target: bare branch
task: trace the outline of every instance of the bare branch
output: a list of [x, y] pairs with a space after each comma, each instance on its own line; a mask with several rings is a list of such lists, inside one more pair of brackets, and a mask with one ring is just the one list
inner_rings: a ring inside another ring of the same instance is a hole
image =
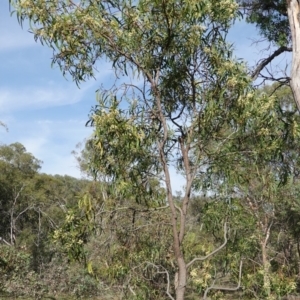
[[[170, 280], [169, 271], [168, 273], [167, 269], [160, 265], [159, 266], [154, 264], [150, 262], [146, 262], [148, 267], [150, 265], [157, 269], [157, 273], [160, 274], [166, 274], [167, 280], [167, 288], [166, 293], [170, 299], [175, 300], [173, 296], [170, 293]], [[164, 271], [160, 271], [160, 268], [164, 269]]]
[[8, 133], [8, 128], [6, 124], [1, 121], [0, 122], [0, 126], [3, 126]]
[[197, 261], [201, 261], [205, 260], [213, 255], [222, 249], [226, 245], [228, 240], [227, 239], [227, 224], [225, 221], [223, 229], [224, 231], [224, 240], [223, 244], [213, 251], [207, 255], [203, 257], [199, 257], [195, 258], [191, 261], [188, 263], [187, 263], [186, 267], [189, 268], [193, 263]]
[[136, 293], [135, 293], [130, 285], [128, 285], [128, 287], [131, 293], [135, 296], [136, 296]]
[[39, 208], [38, 210], [34, 207], [33, 206], [34, 211], [38, 213], [40, 212], [41, 213], [48, 219], [50, 224], [51, 224], [52, 228], [57, 229], [58, 227], [58, 226], [54, 221], [49, 215]]
[[18, 198], [19, 198], [20, 194], [24, 188], [25, 186], [25, 184], [23, 184], [20, 189], [17, 193], [14, 199], [13, 205], [14, 207], [16, 203]]
[[241, 258], [239, 269], [239, 274], [238, 283], [236, 287], [231, 287], [219, 286], [215, 286], [214, 283], [209, 287], [206, 289], [203, 298], [203, 300], [205, 300], [207, 299], [207, 295], [209, 291], [213, 289], [218, 290], [232, 291], [236, 291], [241, 287], [242, 269], [243, 260]]
[[266, 81], [271, 81], [280, 83], [281, 85], [285, 85], [289, 84], [289, 83], [291, 79], [289, 76], [279, 77], [277, 77], [277, 78], [272, 75], [273, 76], [269, 76], [261, 75], [261, 76], [263, 79], [263, 83], [268, 82]]
[[5, 238], [0, 237], [0, 242], [3, 241], [6, 245], [11, 246], [13, 245], [11, 244], [4, 239]]
[[15, 221], [17, 221], [19, 217], [27, 211], [27, 210], [32, 209], [33, 209], [33, 206], [30, 206], [26, 208], [17, 215], [17, 217], [15, 217]]
[[99, 211], [96, 215], [97, 216], [101, 214], [111, 214], [117, 212], [117, 211], [132, 210], [134, 211], [143, 213], [157, 211], [168, 208], [170, 207], [167, 205], [165, 206], [163, 206], [151, 208], [141, 209], [133, 207], [128, 207], [130, 206], [116, 208], [112, 210], [103, 210]]
[[256, 80], [260, 73], [274, 58], [287, 51], [289, 52], [293, 51], [291, 50], [293, 49], [285, 46], [282, 46], [277, 49], [277, 50], [273, 52], [273, 54], [269, 56], [269, 57], [262, 60], [258, 65], [254, 71], [253, 71], [251, 76], [253, 80]]

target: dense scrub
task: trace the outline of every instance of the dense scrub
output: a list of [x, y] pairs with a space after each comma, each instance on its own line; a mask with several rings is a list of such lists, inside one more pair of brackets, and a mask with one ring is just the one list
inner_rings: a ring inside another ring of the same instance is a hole
[[[39, 162], [20, 143], [0, 146], [1, 161], [1, 213], [2, 217], [0, 255], [0, 289], [3, 296], [23, 296], [38, 299], [49, 296], [58, 299], [65, 297], [103, 299], [167, 299], [168, 295], [174, 293], [172, 283], [176, 278], [176, 264], [172, 246], [171, 229], [168, 208], [164, 203], [164, 190], [160, 189], [161, 197], [149, 204], [138, 203], [135, 198], [114, 198], [110, 187], [100, 181], [81, 180], [66, 176], [52, 176], [38, 173]], [[199, 260], [188, 269], [189, 277], [186, 299], [198, 299], [207, 295], [213, 299], [277, 299], [298, 293], [300, 273], [299, 263], [300, 232], [297, 228], [300, 221], [298, 162], [294, 160], [293, 175], [287, 176], [284, 182], [263, 169], [236, 168], [235, 172], [247, 173], [247, 184], [235, 185], [231, 191], [228, 183], [226, 193], [220, 193], [224, 186], [215, 178], [214, 186], [215, 192], [209, 191], [207, 195], [194, 195], [191, 201], [183, 252], [189, 261], [198, 256]], [[83, 171], [89, 172], [86, 168], [89, 151], [88, 147], [78, 154]], [[223, 244], [223, 248], [207, 259], [200, 260]], [[158, 182], [152, 182], [152, 189], [160, 190]], [[179, 192], [175, 199], [179, 205], [182, 200]], [[290, 147], [289, 156], [294, 151]]]

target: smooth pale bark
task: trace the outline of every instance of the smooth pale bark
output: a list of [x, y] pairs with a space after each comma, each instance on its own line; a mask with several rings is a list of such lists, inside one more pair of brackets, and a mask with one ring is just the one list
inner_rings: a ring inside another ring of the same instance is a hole
[[300, 11], [299, 2], [296, 0], [287, 0], [287, 9], [290, 27], [291, 29], [292, 42], [293, 54], [291, 72], [291, 78], [290, 85], [293, 92], [294, 98], [297, 105], [299, 112], [300, 110], [300, 21]]
[[178, 273], [178, 286], [174, 288], [176, 288], [176, 300], [184, 300], [185, 293], [187, 281], [187, 273], [186, 264], [182, 256], [177, 259], [178, 268], [179, 272]]
[[271, 294], [271, 290], [270, 271], [270, 263], [268, 258], [266, 240], [262, 242], [261, 243], [262, 258], [263, 270], [263, 283], [264, 291], [267, 297], [269, 298]]
[[263, 286], [265, 294], [268, 300], [271, 294], [271, 289], [270, 268], [270, 261], [268, 255], [268, 249], [267, 247], [271, 232], [271, 228], [273, 224], [273, 220], [271, 220], [266, 216], [264, 222], [262, 221], [261, 220], [260, 225], [262, 233], [264, 233], [261, 237], [261, 242], [260, 240], [262, 257], [263, 273]]

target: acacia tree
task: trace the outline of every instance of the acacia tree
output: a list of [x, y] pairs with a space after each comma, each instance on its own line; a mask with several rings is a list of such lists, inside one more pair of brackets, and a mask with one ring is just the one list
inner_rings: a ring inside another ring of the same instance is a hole
[[[99, 103], [91, 114], [90, 124], [95, 127], [94, 136], [89, 142], [93, 155], [90, 165], [93, 173], [110, 183], [110, 197], [118, 201], [128, 197], [146, 205], [157, 207], [163, 203], [154, 200], [160, 198], [161, 190], [153, 187], [152, 181], [164, 182], [166, 202], [170, 211], [170, 221], [172, 228], [173, 245], [176, 267], [174, 288], [172, 292], [169, 279], [166, 292], [170, 299], [184, 300], [190, 266], [208, 257], [195, 257], [188, 261], [183, 252], [183, 248], [188, 208], [194, 183], [195, 175], [206, 170], [208, 153], [212, 158], [230, 140], [234, 139], [252, 114], [260, 116], [269, 111], [268, 99], [264, 96], [259, 100], [249, 89], [249, 82], [243, 65], [232, 60], [230, 48], [226, 42], [226, 34], [237, 13], [237, 5], [234, 0], [220, 1], [154, 1], [150, 0], [134, 1], [69, 1], [11, 0], [20, 22], [29, 19], [35, 39], [53, 48], [53, 63], [58, 63], [64, 75], [69, 72], [77, 84], [94, 75], [96, 62], [103, 56], [111, 62], [117, 76], [127, 76], [131, 82], [120, 85], [119, 89], [98, 92]], [[170, 170], [173, 166], [183, 174], [184, 197], [177, 205], [173, 195], [174, 187]], [[227, 242], [223, 242], [212, 254], [221, 249]], [[224, 228], [226, 234], [226, 222]]]

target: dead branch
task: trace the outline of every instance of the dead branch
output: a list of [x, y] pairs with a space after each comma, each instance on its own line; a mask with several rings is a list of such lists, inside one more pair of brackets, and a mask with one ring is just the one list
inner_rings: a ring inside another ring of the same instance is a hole
[[282, 46], [277, 49], [277, 50], [273, 52], [273, 54], [269, 56], [269, 57], [262, 60], [261, 61], [252, 73], [251, 77], [252, 77], [253, 81], [254, 79], [255, 81], [260, 74], [260, 73], [274, 58], [278, 56], [284, 52], [291, 52], [292, 50], [292, 48], [284, 46]]
[[223, 244], [216, 249], [210, 253], [203, 257], [199, 257], [195, 258], [188, 263], [187, 262], [186, 268], [189, 268], [193, 263], [197, 261], [201, 261], [205, 260], [210, 257], [212, 256], [219, 251], [226, 245], [228, 240], [227, 239], [227, 224], [225, 221], [223, 229], [224, 231], [224, 240]]
[[[170, 293], [170, 280], [169, 271], [168, 273], [167, 269], [160, 265], [159, 266], [154, 264], [150, 262], [145, 262], [147, 263], [147, 267], [150, 266], [154, 267], [155, 268], [156, 268], [158, 274], [166, 274], [167, 280], [167, 288], [166, 293], [171, 300], [175, 300], [173, 296]], [[160, 271], [160, 268], [164, 269], [162, 270], [164, 271]]]
[[236, 287], [217, 286], [214, 285], [215, 279], [213, 282], [211, 286], [206, 289], [203, 298], [203, 300], [205, 300], [207, 299], [207, 295], [209, 291], [213, 289], [218, 290], [232, 291], [236, 291], [241, 287], [242, 269], [243, 260], [241, 258], [239, 269], [239, 274], [238, 283]]
[[11, 246], [13, 245], [11, 244], [3, 238], [1, 236], [0, 238], [0, 242], [3, 241], [6, 245]]

